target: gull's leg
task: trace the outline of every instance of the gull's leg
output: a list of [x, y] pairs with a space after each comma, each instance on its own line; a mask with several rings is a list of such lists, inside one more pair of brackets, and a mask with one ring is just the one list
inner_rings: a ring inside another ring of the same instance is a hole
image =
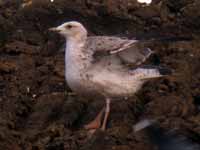
[[103, 122], [101, 129], [102, 130], [104, 131], [106, 128], [106, 126], [108, 118], [110, 111], [110, 105], [111, 99], [110, 98], [106, 98], [106, 103], [105, 114]]
[[101, 124], [101, 119], [105, 109], [105, 108], [104, 106], [93, 121], [92, 121], [88, 124], [83, 127], [86, 129], [95, 129], [100, 128]]

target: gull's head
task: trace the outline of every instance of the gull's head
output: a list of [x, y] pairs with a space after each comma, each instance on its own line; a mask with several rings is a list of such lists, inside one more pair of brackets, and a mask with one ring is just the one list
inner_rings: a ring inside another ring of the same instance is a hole
[[63, 24], [57, 27], [50, 28], [49, 30], [52, 31], [56, 32], [62, 35], [63, 36], [68, 39], [69, 38], [83, 38], [87, 37], [87, 31], [84, 26], [80, 23], [75, 21], [72, 21], [64, 23]]

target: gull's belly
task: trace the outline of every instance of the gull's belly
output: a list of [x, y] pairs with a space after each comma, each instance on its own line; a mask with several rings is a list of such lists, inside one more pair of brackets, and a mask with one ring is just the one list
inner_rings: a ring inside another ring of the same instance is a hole
[[119, 73], [112, 73], [105, 71], [107, 72], [102, 72], [93, 76], [92, 82], [94, 87], [95, 87], [95, 90], [97, 90], [103, 94], [104, 96], [111, 97], [126, 97], [133, 96], [142, 86], [144, 82], [145, 81], [137, 80], [135, 79], [130, 76], [125, 76]]
[[113, 97], [126, 97], [133, 96], [141, 87], [141, 83], [136, 83], [138, 82], [133, 83], [132, 81], [132, 84], [124, 81], [125, 82], [121, 82], [120, 84], [118, 83], [106, 81], [105, 88], [107, 88], [107, 91], [106, 89], [105, 94], [109, 96], [110, 94]]
[[119, 71], [115, 71], [113, 72], [109, 70], [103, 68], [100, 72], [98, 69], [94, 71], [95, 70], [85, 70], [77, 69], [78, 67], [68, 65], [68, 66], [65, 73], [66, 79], [68, 85], [74, 92], [78, 94], [91, 96], [94, 95], [98, 95], [106, 97], [126, 97], [134, 95], [141, 87], [143, 83], [143, 81], [135, 79], [126, 73], [124, 74]]

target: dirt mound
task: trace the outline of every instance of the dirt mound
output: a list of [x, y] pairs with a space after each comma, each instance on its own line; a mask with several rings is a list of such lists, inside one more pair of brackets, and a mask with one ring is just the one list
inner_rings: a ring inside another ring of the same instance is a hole
[[[132, 128], [133, 124], [139, 120], [147, 117], [159, 119], [162, 127], [168, 129], [177, 129], [182, 133], [194, 140], [199, 142], [200, 130], [200, 70], [200, 53], [199, 28], [200, 22], [198, 18], [200, 15], [198, 10], [200, 5], [199, 0], [153, 0], [152, 5], [148, 6], [139, 3], [135, 0], [106, 0], [102, 1], [98, 0], [54, 0], [53, 4], [46, 0], [42, 1], [36, 0], [31, 2], [18, 0], [14, 2], [11, 0], [6, 1], [0, 0], [0, 95], [0, 149], [33, 150], [41, 150], [45, 149], [50, 150], [58, 149], [75, 150], [79, 149], [86, 150], [90, 149], [141, 150], [149, 150], [153, 147], [149, 142], [148, 138], [142, 133], [138, 134], [133, 133]], [[82, 22], [88, 29], [90, 35], [112, 35], [132, 37], [137, 37], [141, 39], [157, 38], [162, 37], [175, 37], [180, 36], [194, 39], [189, 41], [163, 42], [155, 42], [149, 46], [157, 53], [148, 61], [155, 64], [160, 64], [171, 68], [175, 71], [175, 75], [151, 81], [145, 84], [143, 89], [136, 96], [127, 101], [120, 101], [112, 105], [110, 120], [108, 126], [107, 132], [103, 133], [99, 131], [94, 136], [92, 140], [87, 140], [87, 133], [81, 127], [93, 118], [103, 104], [95, 101], [91, 102], [87, 99], [76, 97], [65, 84], [64, 73], [64, 40], [57, 35], [48, 32], [47, 28], [58, 25], [67, 20], [77, 20]]]

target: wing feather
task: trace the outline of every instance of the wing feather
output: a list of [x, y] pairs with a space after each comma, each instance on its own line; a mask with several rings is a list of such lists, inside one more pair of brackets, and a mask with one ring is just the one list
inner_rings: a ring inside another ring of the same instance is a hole
[[131, 40], [123, 38], [118, 37], [98, 36], [92, 36], [88, 38], [86, 46], [88, 47], [86, 48], [93, 52], [94, 59], [98, 59], [94, 61], [97, 62], [99, 61], [97, 60], [101, 60], [102, 57], [111, 55], [115, 55], [124, 63], [130, 64], [133, 65], [139, 65], [145, 61], [152, 53], [152, 51], [148, 48], [146, 48], [144, 44], [140, 43], [140, 41], [135, 40]]

